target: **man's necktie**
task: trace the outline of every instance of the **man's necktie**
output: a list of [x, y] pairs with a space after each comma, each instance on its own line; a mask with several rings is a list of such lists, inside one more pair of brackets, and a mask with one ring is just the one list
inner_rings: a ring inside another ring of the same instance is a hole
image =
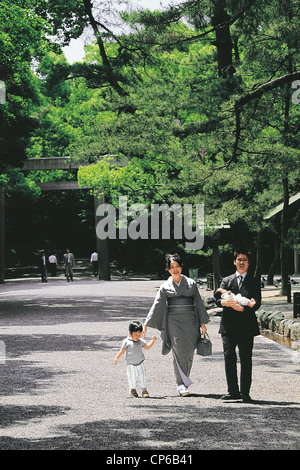
[[240, 275], [239, 274], [238, 279], [239, 290], [241, 290], [243, 282], [243, 277], [244, 276]]

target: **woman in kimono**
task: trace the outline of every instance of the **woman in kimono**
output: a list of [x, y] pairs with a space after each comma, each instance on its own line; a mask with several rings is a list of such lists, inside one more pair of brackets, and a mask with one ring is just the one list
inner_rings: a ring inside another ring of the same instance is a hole
[[161, 331], [162, 345], [162, 354], [165, 355], [172, 351], [175, 377], [178, 391], [181, 396], [185, 396], [189, 394], [188, 388], [192, 383], [189, 378], [195, 350], [200, 334], [200, 326], [203, 334], [207, 331], [205, 324], [209, 322], [209, 318], [205, 307], [198, 291], [196, 282], [182, 274], [182, 262], [178, 254], [166, 255], [166, 270], [172, 275], [162, 285], [158, 291], [156, 297], [145, 321], [144, 328], [144, 336], [148, 326], [157, 329]]

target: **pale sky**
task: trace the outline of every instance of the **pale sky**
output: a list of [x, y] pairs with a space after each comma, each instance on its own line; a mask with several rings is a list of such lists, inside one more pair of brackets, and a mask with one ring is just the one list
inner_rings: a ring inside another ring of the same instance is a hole
[[[64, 53], [69, 63], [72, 63], [76, 61], [80, 61], [85, 55], [84, 48], [84, 39], [78, 39], [76, 40], [71, 40], [69, 46], [63, 48]], [[171, 3], [175, 3], [176, 5], [176, 0], [137, 0], [133, 0], [133, 4], [134, 3], [139, 7], [146, 8], [152, 10], [156, 10], [166, 6]]]

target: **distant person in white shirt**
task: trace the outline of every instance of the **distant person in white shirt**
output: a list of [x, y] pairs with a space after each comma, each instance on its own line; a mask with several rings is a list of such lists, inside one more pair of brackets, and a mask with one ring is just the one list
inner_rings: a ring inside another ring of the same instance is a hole
[[51, 275], [52, 277], [56, 277], [57, 264], [57, 259], [55, 255], [53, 254], [49, 256], [48, 260], [50, 265], [50, 269]]
[[94, 276], [97, 276], [98, 274], [98, 254], [95, 250], [91, 255], [90, 262], [92, 263], [93, 267], [93, 272]]

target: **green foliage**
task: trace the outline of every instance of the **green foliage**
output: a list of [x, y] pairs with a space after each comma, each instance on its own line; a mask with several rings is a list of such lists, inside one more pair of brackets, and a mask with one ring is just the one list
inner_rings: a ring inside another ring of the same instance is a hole
[[31, 198], [36, 199], [40, 196], [41, 192], [40, 188], [36, 186], [35, 181], [29, 176], [25, 176], [20, 170], [16, 169], [14, 170], [8, 170], [7, 173], [0, 175], [2, 182], [5, 186], [8, 194], [15, 193], [22, 193], [22, 195], [28, 194]]
[[[153, 48], [149, 54], [147, 67], [135, 67], [135, 88], [129, 88], [130, 97], [125, 98], [109, 95], [110, 102], [102, 101], [103, 111], [91, 125], [81, 147], [75, 144], [73, 154], [82, 159], [80, 148], [85, 152], [85, 160], [94, 160], [105, 154], [124, 155], [128, 160], [127, 167], [109, 165], [105, 160], [105, 169], [99, 164], [80, 170], [80, 184], [87, 184], [108, 194], [125, 191], [138, 197], [159, 199], [162, 186], [165, 200], [205, 202], [207, 220], [213, 225], [222, 220], [228, 220], [233, 224], [242, 218], [254, 232], [267, 225], [262, 218], [267, 210], [282, 199], [282, 172], [289, 174], [290, 190], [295, 192], [298, 182], [296, 169], [299, 164], [298, 137], [294, 130], [297, 125], [297, 110], [292, 106], [289, 111], [289, 129], [286, 128], [286, 89], [275, 89], [244, 106], [241, 117], [241, 130], [237, 150], [233, 146], [237, 132], [234, 106], [239, 97], [247, 95], [251, 88], [257, 86], [257, 80], [266, 81], [274, 74], [284, 74], [289, 60], [293, 60], [294, 53], [281, 44], [291, 38], [282, 31], [283, 22], [295, 21], [295, 17], [287, 14], [284, 21], [281, 10], [270, 26], [270, 10], [266, 12], [259, 11], [260, 28], [249, 30], [254, 20], [253, 12], [244, 18], [244, 24], [234, 24], [234, 33], [239, 35], [241, 63], [235, 77], [225, 81], [216, 79], [214, 46], [206, 40], [170, 48]], [[156, 45], [160, 40], [160, 29], [162, 24], [154, 19], [162, 17], [156, 12], [151, 23], [151, 14], [146, 12], [146, 39], [149, 40], [149, 25], [153, 25], [152, 31], [156, 33]], [[189, 29], [186, 25], [166, 27], [169, 32], [173, 29], [178, 37]], [[270, 52], [269, 44], [275, 34], [282, 46]], [[150, 165], [144, 165], [144, 160], [150, 159], [153, 166], [150, 173]], [[155, 164], [159, 158], [163, 161], [162, 167]], [[140, 20], [142, 15], [130, 17]], [[192, 36], [191, 30], [185, 37]]]
[[78, 38], [82, 34], [84, 29], [87, 24], [87, 17], [84, 6], [84, 2], [81, 0], [67, 0], [69, 1], [61, 0], [29, 0], [31, 7], [39, 17], [49, 22], [51, 25], [53, 33], [56, 37], [63, 45], [67, 45], [71, 38]]
[[[225, 220], [235, 227], [242, 220], [253, 234], [271, 226], [274, 221], [264, 219], [264, 215], [283, 199], [283, 177], [288, 183], [288, 190], [291, 194], [299, 190], [299, 105], [292, 102], [292, 81], [299, 78], [299, 34], [298, 5], [296, 1], [259, 0], [189, 0], [160, 12], [141, 11], [121, 14], [130, 29], [125, 33], [112, 32], [109, 21], [97, 13], [104, 14], [104, 3], [95, 2], [95, 8], [86, 0], [57, 1], [51, 0], [14, 1], [10, 13], [18, 26], [15, 32], [8, 23], [1, 30], [0, 40], [5, 45], [0, 60], [7, 68], [10, 82], [9, 103], [0, 109], [14, 130], [21, 126], [25, 131], [24, 138], [20, 135], [22, 149], [30, 157], [71, 156], [73, 161], [84, 164], [77, 173], [80, 186], [102, 193], [115, 202], [122, 193], [128, 195], [133, 202], [204, 203], [207, 231], [211, 238]], [[87, 25], [91, 27], [96, 39], [87, 46], [85, 61], [70, 66], [58, 49], [41, 40], [49, 26], [62, 45], [79, 36]], [[13, 81], [8, 57], [13, 57], [17, 66]], [[34, 75], [30, 67], [32, 56], [39, 59]], [[17, 45], [15, 35], [22, 31], [24, 38]], [[31, 125], [34, 121], [40, 123], [33, 134]], [[27, 83], [26, 91], [20, 93], [21, 83]], [[21, 31], [26, 16], [27, 26]], [[56, 174], [55, 178], [68, 177]]]
[[0, 18], [0, 80], [4, 82], [6, 87], [6, 102], [0, 106], [0, 168], [5, 167], [8, 162], [16, 165], [25, 158], [25, 151], [30, 133], [34, 130], [37, 123], [32, 114], [34, 109], [39, 103], [39, 95], [38, 82], [32, 71], [32, 61], [34, 57], [38, 57], [41, 52], [42, 42], [47, 24], [31, 13], [29, 1], [17, 1], [13, 2], [6, 0], [1, 1]]

